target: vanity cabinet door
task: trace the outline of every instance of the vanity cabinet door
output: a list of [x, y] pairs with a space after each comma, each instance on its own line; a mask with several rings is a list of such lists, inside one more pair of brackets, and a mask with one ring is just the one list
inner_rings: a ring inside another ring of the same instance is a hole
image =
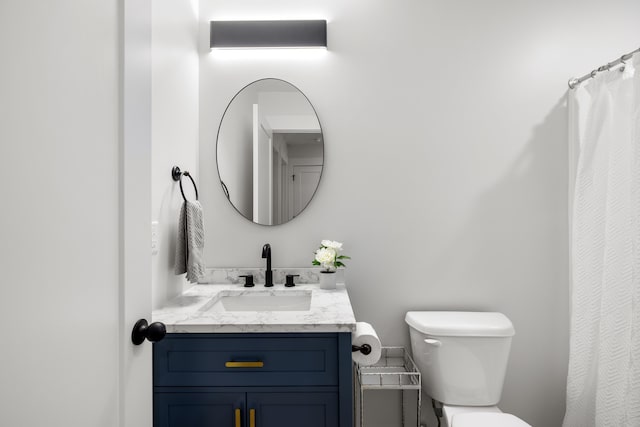
[[154, 427], [231, 427], [248, 425], [245, 421], [245, 393], [201, 393], [183, 392], [173, 393], [155, 392], [154, 397]]
[[269, 393], [247, 393], [247, 413], [255, 412], [255, 427], [332, 427], [339, 426], [338, 405], [338, 393], [314, 392], [292, 393], [271, 392]]

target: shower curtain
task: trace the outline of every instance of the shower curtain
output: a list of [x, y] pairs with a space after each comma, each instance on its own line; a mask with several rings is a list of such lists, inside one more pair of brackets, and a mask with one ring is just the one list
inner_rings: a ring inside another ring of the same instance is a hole
[[623, 68], [601, 73], [568, 93], [570, 141], [578, 155], [572, 204], [571, 253], [572, 267], [570, 345], [570, 356], [567, 386], [567, 406], [563, 427], [625, 427], [640, 426], [640, 64], [638, 54]]

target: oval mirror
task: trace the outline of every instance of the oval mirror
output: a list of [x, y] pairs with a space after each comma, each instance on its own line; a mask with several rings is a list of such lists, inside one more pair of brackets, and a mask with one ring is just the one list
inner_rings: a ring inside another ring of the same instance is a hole
[[227, 198], [238, 212], [255, 223], [265, 225], [278, 225], [289, 221], [301, 213], [310, 202], [319, 184], [323, 168], [324, 150], [322, 130], [313, 106], [302, 92], [286, 81], [271, 78], [256, 81], [246, 86], [235, 95], [225, 110], [218, 132], [217, 141], [217, 165], [221, 186]]

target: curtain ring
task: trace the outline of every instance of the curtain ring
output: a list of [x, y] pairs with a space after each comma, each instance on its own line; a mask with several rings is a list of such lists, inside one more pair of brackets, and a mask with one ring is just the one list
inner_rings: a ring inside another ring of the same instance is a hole
[[619, 69], [620, 72], [624, 72], [626, 67], [626, 61], [629, 59], [627, 55], [622, 55], [620, 58], [621, 67]]

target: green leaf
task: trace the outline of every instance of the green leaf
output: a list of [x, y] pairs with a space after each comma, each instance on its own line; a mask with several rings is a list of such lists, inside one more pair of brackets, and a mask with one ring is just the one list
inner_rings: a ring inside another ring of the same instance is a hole
[[312, 262], [312, 265], [320, 265], [320, 262], [314, 259]]
[[338, 259], [351, 259], [351, 257], [345, 255], [341, 255], [336, 258]]

